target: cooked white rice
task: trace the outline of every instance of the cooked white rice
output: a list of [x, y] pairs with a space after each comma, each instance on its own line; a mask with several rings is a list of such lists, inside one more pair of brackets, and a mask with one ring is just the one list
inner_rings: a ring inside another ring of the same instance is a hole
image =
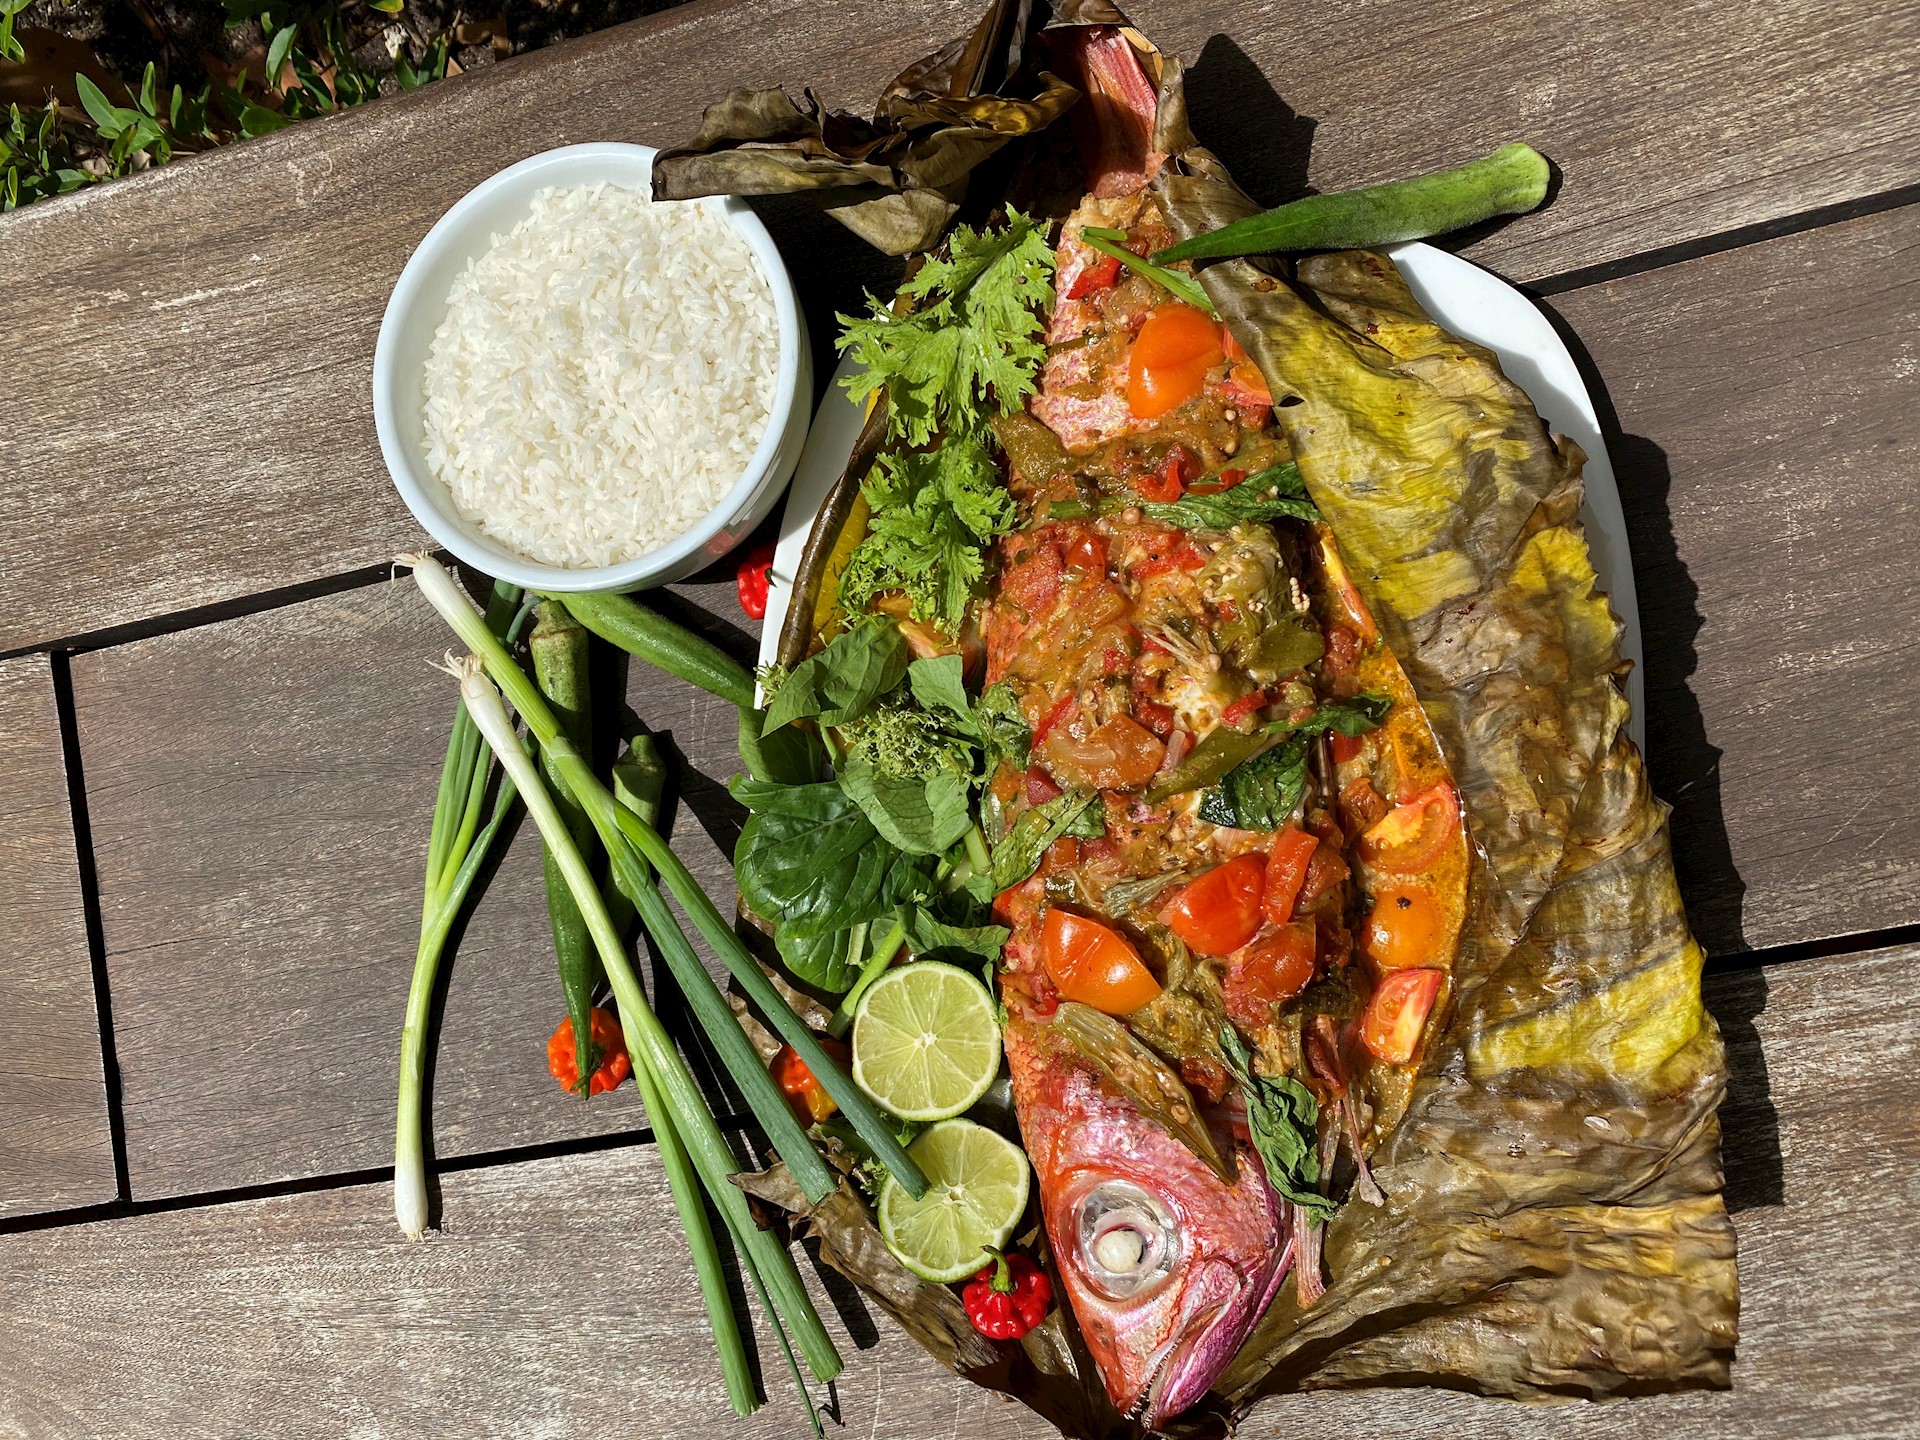
[[540, 191], [529, 216], [472, 261], [454, 286], [424, 372], [427, 462], [462, 514], [497, 542], [535, 561], [573, 568], [605, 566], [653, 551], [689, 530], [713, 509], [744, 472], [768, 423], [778, 365], [779, 333], [770, 287], [744, 239], [720, 216], [693, 202], [654, 202], [644, 193], [604, 185]]

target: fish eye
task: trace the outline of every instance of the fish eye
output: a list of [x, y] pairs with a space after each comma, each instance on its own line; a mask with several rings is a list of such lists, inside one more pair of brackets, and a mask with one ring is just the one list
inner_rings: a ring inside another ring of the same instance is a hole
[[1180, 1257], [1179, 1235], [1174, 1219], [1163, 1202], [1141, 1187], [1123, 1180], [1108, 1180], [1090, 1189], [1078, 1202], [1075, 1229], [1075, 1245], [1080, 1268], [1099, 1291], [1114, 1299], [1128, 1299], [1157, 1287], [1171, 1271]]

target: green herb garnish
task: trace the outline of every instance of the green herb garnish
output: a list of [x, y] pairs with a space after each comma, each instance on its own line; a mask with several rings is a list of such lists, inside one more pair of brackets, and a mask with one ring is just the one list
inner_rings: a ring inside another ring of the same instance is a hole
[[[1209, 495], [1189, 492], [1173, 502], [1138, 502], [1141, 513], [1159, 523], [1180, 528], [1227, 530], [1236, 524], [1290, 518], [1313, 522], [1323, 518], [1307, 494], [1297, 463], [1288, 461], [1250, 476], [1230, 488]], [[1128, 501], [1115, 501], [1112, 508], [1124, 508]]]
[[881, 455], [861, 485], [871, 511], [868, 533], [852, 555], [838, 585], [841, 604], [857, 612], [880, 594], [897, 591], [907, 595], [912, 615], [952, 633], [959, 629], [967, 607], [985, 576], [985, 548], [1015, 525], [1015, 506], [984, 444], [977, 437], [951, 437], [936, 450]]
[[1214, 306], [1197, 279], [1142, 258], [1124, 248], [1126, 237], [1123, 231], [1099, 227], [1083, 227], [1079, 237], [1090, 247], [1121, 262], [1125, 266], [1165, 288], [1177, 299], [1218, 318]]
[[1320, 1171], [1317, 1149], [1318, 1104], [1306, 1086], [1289, 1076], [1267, 1077], [1253, 1073], [1250, 1053], [1233, 1028], [1223, 1025], [1219, 1037], [1223, 1058], [1242, 1090], [1247, 1109], [1249, 1132], [1272, 1187], [1285, 1199], [1301, 1206], [1315, 1223], [1324, 1223], [1338, 1208], [1337, 1202], [1318, 1191]]
[[898, 315], [870, 296], [867, 316], [837, 316], [844, 329], [838, 348], [865, 368], [845, 383], [856, 402], [884, 389], [889, 401], [889, 431], [918, 447], [943, 433], [948, 436], [982, 436], [992, 411], [1009, 412], [1034, 388], [1034, 376], [1045, 355], [1043, 311], [1052, 301], [1053, 253], [1041, 224], [1010, 210], [1004, 230], [979, 232], [959, 225], [950, 234], [947, 257], [931, 256], [900, 292], [922, 302], [910, 314]]
[[1229, 769], [1203, 798], [1197, 814], [1209, 823], [1237, 829], [1274, 830], [1284, 824], [1305, 793], [1309, 740], [1328, 731], [1354, 737], [1376, 728], [1391, 707], [1391, 698], [1382, 693], [1370, 692], [1350, 700], [1327, 702], [1298, 725], [1280, 721], [1265, 727], [1264, 734], [1275, 738], [1259, 752]]

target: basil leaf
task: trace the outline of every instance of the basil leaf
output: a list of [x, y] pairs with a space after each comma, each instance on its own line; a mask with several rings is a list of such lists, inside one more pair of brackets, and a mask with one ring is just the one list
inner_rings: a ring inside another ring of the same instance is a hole
[[882, 617], [867, 617], [840, 635], [821, 651], [797, 664], [781, 685], [768, 710], [763, 735], [801, 718], [817, 718], [822, 725], [839, 726], [861, 716], [875, 701], [895, 688], [907, 671], [911, 651], [896, 625]]
[[824, 772], [826, 756], [820, 739], [814, 731], [789, 726], [776, 730], [765, 729], [766, 711], [741, 709], [739, 713], [737, 736], [739, 753], [748, 773], [754, 780], [800, 785], [819, 780]]
[[836, 782], [784, 786], [736, 776], [729, 787], [735, 798], [754, 812], [743, 828], [735, 853], [736, 876], [742, 899], [757, 913], [796, 939], [839, 931], [933, 890], [931, 861], [907, 855], [884, 841], [863, 810]]
[[1313, 736], [1331, 731], [1349, 737], [1358, 737], [1378, 727], [1391, 709], [1392, 698], [1383, 692], [1366, 692], [1351, 699], [1326, 702], [1319, 706], [1312, 715], [1297, 725], [1277, 721], [1265, 727], [1268, 733]]
[[1298, 465], [1290, 461], [1252, 475], [1226, 490], [1211, 494], [1186, 493], [1177, 501], [1140, 503], [1137, 508], [1154, 521], [1179, 528], [1227, 530], [1236, 524], [1291, 518], [1317, 523], [1322, 517], [1307, 494]]
[[985, 689], [974, 706], [975, 725], [987, 750], [987, 770], [989, 774], [1003, 760], [1014, 768], [1025, 769], [1030, 762], [1031, 732], [1012, 687], [1003, 681]]
[[1233, 1028], [1223, 1025], [1219, 1037], [1224, 1061], [1241, 1087], [1246, 1104], [1250, 1136], [1273, 1188], [1284, 1198], [1302, 1206], [1316, 1222], [1324, 1223], [1338, 1208], [1338, 1203], [1317, 1190], [1320, 1173], [1317, 1149], [1318, 1106], [1311, 1092], [1299, 1081], [1287, 1076], [1272, 1078], [1252, 1073], [1251, 1055]]
[[907, 677], [914, 698], [928, 712], [945, 711], [964, 733], [978, 734], [972, 706], [964, 685], [964, 663], [960, 655], [950, 654], [913, 660], [907, 668]]
[[818, 935], [796, 935], [788, 925], [776, 929], [775, 944], [786, 966], [798, 980], [828, 993], [841, 994], [848, 990], [858, 976], [865, 953], [869, 926], [862, 924]]
[[[1368, 692], [1351, 699], [1325, 702], [1301, 723], [1276, 722], [1245, 738], [1259, 744], [1261, 735], [1279, 737], [1278, 742], [1234, 766], [1203, 799], [1197, 814], [1209, 823], [1241, 829], [1268, 830], [1282, 826], [1305, 792], [1310, 738], [1330, 731], [1354, 738], [1377, 727], [1391, 708], [1391, 698], [1381, 692]], [[1206, 738], [1210, 742], [1216, 735], [1238, 733], [1218, 728]]]
[[1298, 804], [1306, 788], [1308, 747], [1306, 737], [1295, 734], [1230, 770], [1203, 798], [1197, 814], [1211, 824], [1245, 830], [1274, 830], [1281, 826]]
[[908, 944], [916, 959], [932, 958], [950, 960], [962, 955], [997, 961], [1011, 932], [1005, 927], [994, 925], [968, 927], [945, 924], [922, 907], [914, 907], [908, 919]]
[[[998, 894], [1022, 882], [1033, 874], [1046, 850], [1056, 841], [1075, 827], [1084, 825], [1083, 818], [1100, 798], [1096, 791], [1069, 791], [1022, 813], [1014, 822], [1005, 838], [993, 849], [991, 871], [994, 893]], [[1104, 834], [1104, 818], [1101, 814], [1099, 834]]]
[[948, 769], [937, 768], [928, 773], [892, 779], [862, 755], [849, 755], [838, 770], [839, 787], [853, 800], [885, 841], [905, 852], [918, 855], [939, 855], [965, 835], [971, 824], [966, 780]]

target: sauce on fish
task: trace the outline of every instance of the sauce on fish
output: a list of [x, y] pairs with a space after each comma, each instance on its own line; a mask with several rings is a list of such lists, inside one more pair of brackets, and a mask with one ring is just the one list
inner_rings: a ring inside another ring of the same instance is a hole
[[[1384, 644], [1325, 527], [1289, 520], [1207, 529], [1155, 521], [1146, 506], [1223, 491], [1289, 459], [1264, 384], [1224, 327], [1143, 277], [1109, 265], [1079, 237], [1087, 225], [1122, 231], [1134, 253], [1152, 253], [1174, 238], [1147, 192], [1089, 197], [1063, 227], [1042, 383], [1025, 410], [996, 425], [1023, 523], [1001, 542], [991, 596], [979, 616], [986, 680], [1012, 686], [1034, 735], [1030, 766], [995, 775], [985, 817], [990, 837], [1065, 790], [1097, 790], [1101, 834], [1058, 839], [1034, 876], [998, 897], [997, 916], [1011, 928], [1001, 981], [1015, 1101], [1057, 1269], [1115, 1406], [1152, 1424], [1192, 1404], [1211, 1385], [1295, 1265], [1303, 1304], [1320, 1293], [1318, 1236], [1269, 1186], [1220, 1052], [1219, 1027], [1233, 1024], [1262, 1074], [1298, 1078], [1321, 1101], [1320, 1152], [1343, 1183], [1403, 1110], [1433, 1016], [1442, 1012], [1463, 917], [1467, 843], [1449, 773], [1406, 677]], [[1379, 726], [1362, 735], [1322, 734], [1309, 743], [1301, 798], [1278, 831], [1233, 829], [1201, 815], [1203, 787], [1155, 798], [1155, 785], [1201, 747], [1247, 749], [1265, 724], [1303, 721], [1320, 706], [1369, 694], [1392, 702]], [[1072, 996], [1113, 1014], [1165, 1073], [1158, 1092], [1200, 1130], [1172, 1125], [1106, 1062], [1061, 1034], [1056, 934], [1097, 932], [1128, 948], [1153, 980]]]

